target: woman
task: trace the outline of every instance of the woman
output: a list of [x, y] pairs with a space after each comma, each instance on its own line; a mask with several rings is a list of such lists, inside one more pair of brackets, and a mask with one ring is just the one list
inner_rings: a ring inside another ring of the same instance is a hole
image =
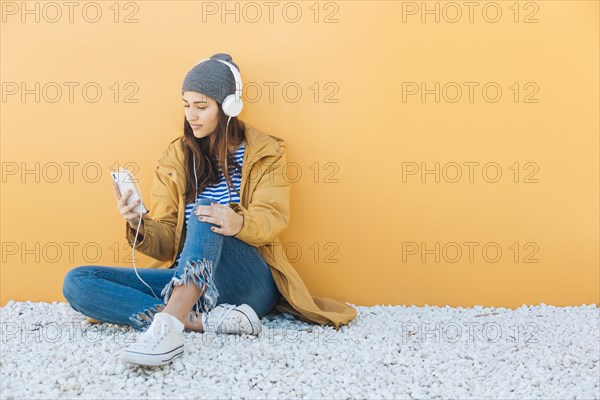
[[[289, 313], [307, 322], [333, 324], [336, 329], [357, 316], [354, 308], [333, 299], [311, 296], [297, 273], [284, 256], [278, 236], [288, 226], [290, 183], [285, 177], [286, 151], [282, 138], [266, 134], [239, 120], [241, 80], [237, 66], [228, 54], [218, 53], [198, 64], [186, 75], [182, 88], [184, 107], [184, 135], [172, 141], [159, 158], [151, 191], [151, 212], [141, 216], [131, 211], [136, 204], [126, 206], [128, 194], [115, 193], [120, 211], [126, 221], [126, 237], [131, 246], [154, 259], [139, 275], [131, 268], [84, 266], [74, 268], [65, 277], [63, 294], [74, 309], [98, 321], [130, 325], [143, 332], [137, 342], [125, 349], [121, 356], [121, 361], [144, 365], [163, 365], [184, 354], [182, 330], [259, 335], [261, 331], [260, 318], [273, 309]], [[237, 95], [236, 104], [232, 104], [232, 94]], [[165, 301], [156, 295], [159, 290]]]

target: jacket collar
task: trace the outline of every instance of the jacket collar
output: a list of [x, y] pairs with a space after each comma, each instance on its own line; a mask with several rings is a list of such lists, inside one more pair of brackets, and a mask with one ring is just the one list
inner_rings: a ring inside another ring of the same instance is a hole
[[[284, 151], [280, 148], [285, 145], [284, 139], [276, 136], [264, 133], [248, 123], [244, 121], [245, 127], [246, 146], [245, 153], [246, 153], [242, 167], [244, 171], [249, 171], [253, 164], [263, 157], [272, 156], [278, 156]], [[172, 179], [176, 181], [179, 185], [183, 186], [185, 181], [184, 155], [183, 136], [180, 136], [172, 141], [166, 150], [159, 159], [160, 170], [168, 175]]]
[[248, 153], [247, 161], [250, 166], [261, 158], [267, 156], [277, 156], [282, 153], [281, 146], [285, 141], [281, 138], [273, 135], [265, 134], [248, 123], [244, 122], [246, 129], [245, 133], [246, 139], [246, 150]]

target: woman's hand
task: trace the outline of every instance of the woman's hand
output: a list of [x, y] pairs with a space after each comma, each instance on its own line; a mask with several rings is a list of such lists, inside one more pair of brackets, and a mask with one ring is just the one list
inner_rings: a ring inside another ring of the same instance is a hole
[[233, 236], [239, 232], [243, 227], [244, 217], [238, 214], [232, 209], [229, 206], [211, 202], [211, 205], [199, 206], [194, 210], [194, 214], [197, 215], [199, 220], [217, 225], [211, 227], [211, 230], [226, 236]]
[[[140, 216], [138, 212], [133, 212], [133, 208], [135, 208], [141, 201], [135, 202], [130, 205], [127, 205], [127, 200], [131, 193], [126, 193], [122, 195], [120, 191], [116, 182], [113, 183], [114, 190], [117, 201], [117, 207], [120, 213], [133, 229], [137, 229], [137, 227], [140, 221]], [[139, 234], [143, 236], [144, 232], [144, 227], [143, 222], [140, 228]]]

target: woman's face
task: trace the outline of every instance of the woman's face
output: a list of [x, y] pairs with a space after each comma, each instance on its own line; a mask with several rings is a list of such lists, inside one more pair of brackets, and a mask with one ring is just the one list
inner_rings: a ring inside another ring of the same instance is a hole
[[192, 127], [193, 133], [196, 138], [201, 138], [206, 137], [212, 134], [216, 131], [218, 120], [218, 105], [215, 100], [201, 93], [189, 91], [183, 92], [183, 101], [185, 117]]

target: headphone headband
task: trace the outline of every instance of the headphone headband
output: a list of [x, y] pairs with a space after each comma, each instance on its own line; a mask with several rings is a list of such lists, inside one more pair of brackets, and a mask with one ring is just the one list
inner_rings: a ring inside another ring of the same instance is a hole
[[203, 62], [211, 60], [219, 61], [224, 64], [228, 66], [232, 73], [234, 77], [235, 83], [236, 88], [234, 94], [236, 102], [239, 102], [241, 98], [242, 86], [242, 81], [241, 76], [237, 68], [230, 63], [226, 61], [216, 58], [210, 58], [208, 59], [204, 59], [200, 61], [195, 65], [197, 65]]

